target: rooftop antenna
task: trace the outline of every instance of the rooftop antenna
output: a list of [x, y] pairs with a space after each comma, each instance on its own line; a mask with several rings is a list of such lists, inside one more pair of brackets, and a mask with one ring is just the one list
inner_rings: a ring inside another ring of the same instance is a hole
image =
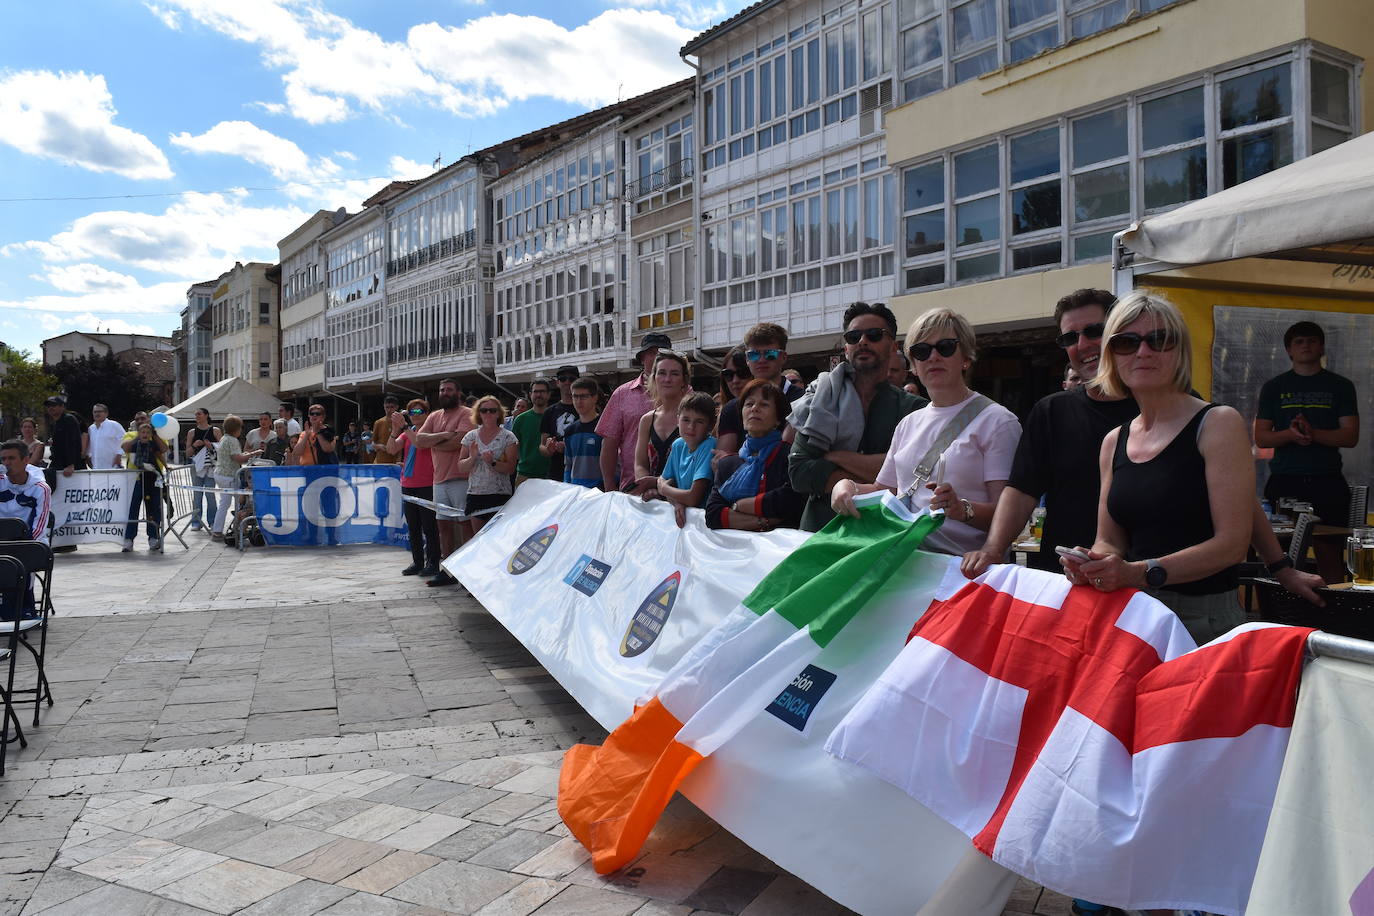
[[617, 102], [623, 101], [623, 82], [618, 85], [618, 89]]

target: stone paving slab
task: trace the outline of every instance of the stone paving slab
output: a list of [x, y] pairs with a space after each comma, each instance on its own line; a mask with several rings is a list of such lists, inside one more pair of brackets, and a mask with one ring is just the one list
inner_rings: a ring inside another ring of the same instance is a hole
[[[368, 547], [320, 551], [229, 550], [188, 534], [189, 550], [170, 545], [166, 555], [119, 554], [117, 545], [89, 545], [58, 557], [47, 667], [57, 702], [27, 734], [29, 748], [12, 747], [0, 789], [0, 916], [247, 914], [251, 916], [444, 916], [598, 916], [829, 916], [849, 912], [738, 841], [680, 796], [674, 800], [637, 861], [614, 875], [598, 877], [558, 816], [554, 802], [562, 751], [575, 741], [602, 741], [603, 731], [504, 629], [460, 588], [434, 590], [398, 574], [408, 557], [399, 551]], [[1007, 914], [1067, 915], [1068, 901], [1022, 881]]]

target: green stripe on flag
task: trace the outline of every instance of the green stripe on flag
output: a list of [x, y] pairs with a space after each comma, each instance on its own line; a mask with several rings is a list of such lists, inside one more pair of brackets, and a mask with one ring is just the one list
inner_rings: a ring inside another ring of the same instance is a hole
[[759, 616], [771, 610], [800, 629], [809, 628], [811, 639], [824, 648], [907, 560], [931, 532], [938, 528], [944, 516], [921, 515], [914, 522], [903, 519], [879, 502], [860, 505], [860, 517], [837, 516], [790, 555], [743, 600], [743, 605]]

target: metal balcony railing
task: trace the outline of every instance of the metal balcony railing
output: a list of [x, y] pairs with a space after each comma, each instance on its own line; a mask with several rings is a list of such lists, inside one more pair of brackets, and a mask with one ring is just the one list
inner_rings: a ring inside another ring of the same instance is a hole
[[676, 161], [653, 173], [643, 176], [627, 185], [627, 194], [631, 200], [638, 200], [651, 194], [661, 192], [692, 180], [694, 172], [694, 158], [685, 158]]

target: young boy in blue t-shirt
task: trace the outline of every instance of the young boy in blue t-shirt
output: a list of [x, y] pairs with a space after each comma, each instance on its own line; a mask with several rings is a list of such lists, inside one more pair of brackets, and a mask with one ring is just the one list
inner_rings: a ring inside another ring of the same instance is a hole
[[679, 438], [674, 441], [657, 486], [658, 494], [674, 506], [678, 527], [685, 525], [685, 508], [702, 506], [710, 490], [712, 479], [711, 460], [717, 439], [709, 434], [716, 422], [716, 404], [711, 396], [701, 391], [687, 396], [679, 405], [678, 416]]
[[603, 437], [597, 434], [595, 429], [599, 418], [599, 387], [595, 379], [584, 376], [573, 382], [571, 388], [572, 404], [578, 418], [567, 428], [563, 436], [564, 454], [564, 482], [590, 488], [601, 488], [603, 483], [600, 466], [600, 459]]

